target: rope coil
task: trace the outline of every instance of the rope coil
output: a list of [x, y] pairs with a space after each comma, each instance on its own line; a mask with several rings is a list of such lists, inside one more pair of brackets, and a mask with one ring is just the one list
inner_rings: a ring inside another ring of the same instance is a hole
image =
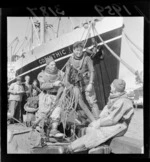
[[[76, 95], [77, 91], [71, 86], [69, 87], [64, 89], [64, 90], [58, 102], [58, 106], [61, 105], [62, 113], [61, 121], [63, 124], [63, 126], [65, 137], [66, 135], [65, 131], [66, 127], [67, 121], [69, 117], [70, 114], [73, 113], [75, 119], [75, 114], [78, 102], [77, 93]], [[75, 129], [75, 120], [73, 120], [74, 126], [74, 131]]]

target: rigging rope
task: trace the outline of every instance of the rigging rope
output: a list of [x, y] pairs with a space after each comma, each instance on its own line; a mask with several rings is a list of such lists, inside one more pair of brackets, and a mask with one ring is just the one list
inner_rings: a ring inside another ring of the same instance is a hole
[[143, 52], [143, 50], [130, 39], [125, 32], [126, 31], [123, 31], [125, 36], [129, 42], [135, 46], [142, 54]]
[[24, 43], [26, 39], [26, 36], [23, 40], [23, 42], [15, 54], [16, 55], [24, 44]]
[[28, 22], [25, 33], [25, 38], [27, 34], [27, 33], [29, 30], [28, 31], [29, 22], [30, 20], [28, 18]]
[[[106, 95], [105, 91], [103, 78], [103, 74], [101, 68], [102, 70], [101, 66], [102, 68], [101, 64], [102, 62], [98, 65], [100, 66], [101, 80], [103, 86], [101, 87], [103, 87], [104, 99], [106, 105]], [[105, 61], [103, 60], [105, 68], [105, 72], [106, 71], [109, 82], [110, 83], [110, 80], [108, 72], [106, 68]], [[94, 25], [93, 23], [92, 28], [94, 38], [96, 34], [95, 35]], [[96, 41], [96, 43], [97, 43], [97, 42]], [[109, 84], [109, 85], [110, 85], [111, 84]]]
[[84, 31], [81, 37], [80, 41], [81, 41], [86, 30], [85, 28]]
[[130, 70], [130, 72], [132, 72], [135, 76], [137, 73], [137, 71], [135, 70], [130, 66], [116, 54], [110, 47], [106, 44], [98, 33], [95, 27], [94, 29], [97, 34], [99, 38], [103, 43], [104, 45], [116, 59], [121, 62], [124, 66]]
[[[29, 22], [30, 20], [31, 19], [31, 22], [33, 26], [35, 32], [38, 39], [39, 44], [40, 43], [39, 36], [38, 38], [38, 33], [36, 31], [33, 20], [34, 19], [30, 18], [29, 17]], [[31, 43], [31, 47], [33, 45], [30, 39], [29, 40], [27, 43]], [[36, 61], [37, 59], [36, 55], [32, 53], [34, 55], [35, 59]], [[34, 32], [32, 30], [31, 28], [31, 32]], [[31, 52], [33, 50], [32, 48]], [[29, 48], [31, 48], [30, 46]]]
[[[25, 34], [25, 37], [29, 38], [30, 31], [29, 27], [30, 17], [28, 20], [28, 23]], [[25, 46], [24, 45], [24, 49], [26, 47], [28, 47], [28, 51], [30, 48], [30, 39], [27, 39], [27, 42]]]
[[57, 29], [57, 33], [56, 37], [58, 37], [59, 28], [61, 19], [61, 17], [59, 17], [58, 25]]
[[127, 38], [127, 42], [130, 48], [135, 55], [140, 61], [142, 64], [143, 62], [143, 60], [142, 59], [131, 46], [129, 43], [129, 40]]
[[16, 48], [19, 42], [19, 40], [18, 40], [14, 48], [12, 55], [14, 55]]
[[[110, 86], [111, 83], [108, 71], [106, 66], [105, 59], [103, 59], [104, 67], [105, 67], [105, 71], [106, 71], [109, 83]], [[94, 25], [92, 27], [93, 35], [95, 38], [96, 33], [95, 35]], [[106, 93], [105, 92], [103, 88], [104, 94]], [[102, 76], [102, 71], [101, 70], [101, 74]], [[103, 79], [102, 82], [103, 83]], [[104, 77], [102, 77], [102, 78], [103, 78]], [[104, 85], [105, 84], [103, 84], [103, 85]], [[105, 95], [105, 96], [106, 96], [107, 95]]]
[[32, 25], [34, 30], [39, 44], [40, 44], [40, 40], [38, 36], [38, 34], [35, 27], [32, 17], [31, 19], [30, 17]]

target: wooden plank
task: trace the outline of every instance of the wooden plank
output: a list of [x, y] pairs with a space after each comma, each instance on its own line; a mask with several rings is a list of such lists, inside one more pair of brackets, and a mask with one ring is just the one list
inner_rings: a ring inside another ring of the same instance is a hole
[[140, 140], [135, 139], [128, 137], [122, 136], [124, 137], [117, 137], [112, 140], [110, 144], [111, 149], [112, 147], [112, 152], [115, 153], [120, 154], [118, 153], [125, 154], [141, 154], [143, 145], [142, 141]]

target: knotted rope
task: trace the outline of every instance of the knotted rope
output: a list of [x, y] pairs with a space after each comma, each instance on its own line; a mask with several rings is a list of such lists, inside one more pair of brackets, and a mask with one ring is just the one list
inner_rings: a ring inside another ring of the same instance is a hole
[[[64, 89], [64, 90], [58, 102], [58, 106], [61, 106], [62, 112], [61, 122], [63, 123], [64, 134], [66, 135], [65, 131], [66, 127], [66, 124], [69, 117], [69, 114], [70, 116], [72, 112], [73, 113], [73, 117], [75, 118], [75, 114], [78, 102], [78, 89], [75, 87], [71, 85], [71, 86], [68, 87]], [[74, 126], [74, 133], [75, 131], [75, 119], [73, 120]]]

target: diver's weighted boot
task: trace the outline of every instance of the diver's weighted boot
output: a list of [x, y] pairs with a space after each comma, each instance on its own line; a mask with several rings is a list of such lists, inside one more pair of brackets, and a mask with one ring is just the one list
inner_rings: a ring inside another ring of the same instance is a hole
[[52, 123], [52, 128], [49, 135], [51, 137], [61, 138], [65, 135], [57, 130], [58, 126], [58, 122], [54, 122], [56, 123]]

